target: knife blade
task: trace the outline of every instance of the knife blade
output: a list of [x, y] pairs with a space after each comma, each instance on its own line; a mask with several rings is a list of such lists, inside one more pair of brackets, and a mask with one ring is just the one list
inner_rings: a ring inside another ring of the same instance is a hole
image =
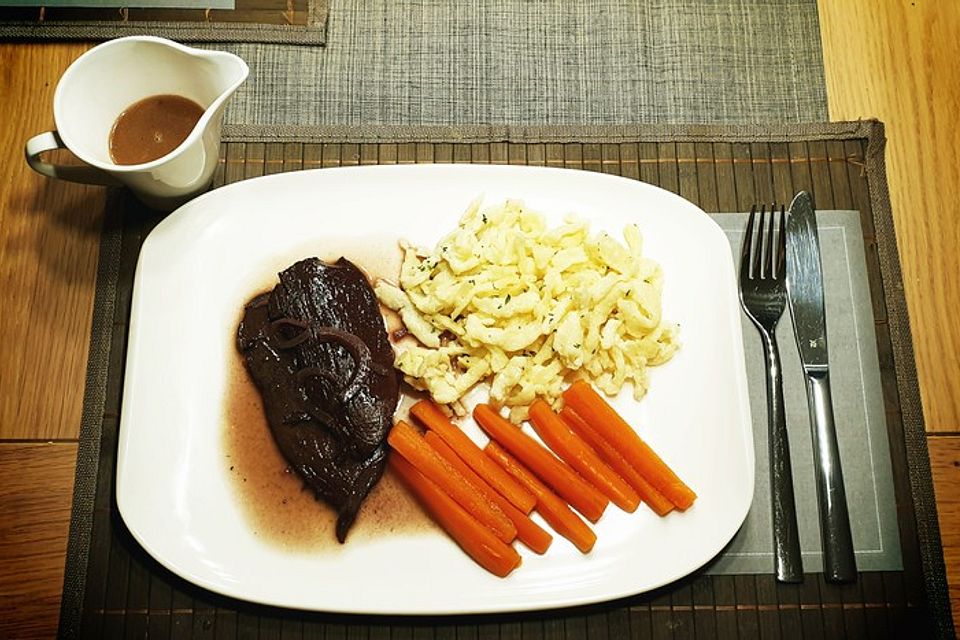
[[830, 386], [823, 281], [819, 239], [813, 200], [809, 193], [801, 190], [791, 204], [786, 228], [787, 240], [787, 282], [788, 302], [804, 373], [814, 450], [817, 494], [825, 578], [832, 582], [848, 582], [856, 579], [857, 572], [833, 413]]

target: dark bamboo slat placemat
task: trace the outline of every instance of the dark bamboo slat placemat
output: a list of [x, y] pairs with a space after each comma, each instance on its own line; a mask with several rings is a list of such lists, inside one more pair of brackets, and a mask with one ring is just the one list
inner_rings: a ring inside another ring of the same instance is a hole
[[186, 42], [236, 42], [321, 45], [325, 44], [328, 0], [235, 0], [234, 9], [115, 8], [63, 7], [0, 7], [0, 40], [102, 40], [131, 35], [155, 35]]
[[883, 129], [878, 122], [786, 127], [621, 127], [562, 129], [423, 128], [294, 130], [228, 129], [216, 185], [283, 171], [347, 165], [428, 162], [457, 162], [548, 165], [612, 173], [656, 184], [697, 203], [708, 212], [743, 211], [758, 201], [787, 201], [799, 189], [812, 190], [819, 208], [859, 210], [869, 275], [902, 545], [903, 571], [863, 572], [856, 583], [839, 586], [826, 583], [821, 574], [808, 574], [802, 585], [779, 585], [770, 574], [727, 576], [695, 574], [655, 592], [594, 606], [517, 615], [427, 618], [343, 616], [290, 611], [252, 605], [212, 594], [189, 584], [160, 567], [131, 538], [115, 510], [113, 484], [127, 326], [134, 271], [140, 244], [161, 216], [142, 207], [125, 191], [111, 194], [102, 248], [60, 628], [62, 636], [128, 637], [455, 638], [783, 637], [794, 638], [950, 636], [953, 632], [911, 342], [883, 166]]

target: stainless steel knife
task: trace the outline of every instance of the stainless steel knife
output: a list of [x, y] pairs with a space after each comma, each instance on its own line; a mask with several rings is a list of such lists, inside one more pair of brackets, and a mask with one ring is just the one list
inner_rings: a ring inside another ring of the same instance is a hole
[[809, 193], [801, 190], [791, 203], [787, 225], [787, 280], [788, 300], [798, 347], [804, 370], [814, 448], [814, 459], [825, 578], [832, 582], [848, 582], [856, 579], [857, 571], [835, 427], [830, 389], [825, 311], [819, 241], [813, 201]]

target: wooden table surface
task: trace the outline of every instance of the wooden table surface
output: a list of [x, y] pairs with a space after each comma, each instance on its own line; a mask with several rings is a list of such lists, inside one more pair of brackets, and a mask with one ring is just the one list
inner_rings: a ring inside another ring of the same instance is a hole
[[[62, 584], [103, 205], [103, 190], [44, 179], [27, 168], [21, 153], [27, 136], [52, 128], [52, 98], [58, 76], [89, 44], [4, 44], [0, 46], [0, 93], [4, 115], [0, 124], [0, 335], [4, 338], [0, 353], [0, 637], [50, 637], [55, 634]], [[955, 620], [960, 612], [960, 326], [956, 311], [960, 306], [960, 217], [954, 212], [960, 199], [960, 127], [955, 119], [960, 112], [960, 3], [937, 1], [821, 0], [819, 6], [831, 120], [878, 117], [887, 125], [887, 171], [910, 314]]]

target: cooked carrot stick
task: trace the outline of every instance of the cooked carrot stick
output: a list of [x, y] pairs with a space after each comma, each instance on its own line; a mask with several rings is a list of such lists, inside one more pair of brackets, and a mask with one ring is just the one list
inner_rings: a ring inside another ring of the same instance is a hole
[[498, 445], [495, 441], [490, 441], [483, 451], [537, 496], [537, 504], [535, 508], [555, 531], [570, 541], [584, 554], [588, 553], [593, 547], [596, 541], [596, 535], [583, 520], [572, 511], [565, 502], [538, 479], [515, 458]]
[[469, 556], [484, 568], [499, 577], [504, 577], [521, 564], [521, 558], [515, 549], [498, 538], [487, 528], [474, 518], [434, 483], [427, 478], [402, 456], [396, 454], [389, 456], [389, 464], [428, 512]]
[[475, 518], [494, 532], [498, 538], [507, 543], [511, 542], [516, 536], [516, 528], [501, 510], [467, 482], [465, 478], [431, 448], [414, 428], [401, 420], [390, 431], [387, 438], [389, 445], [401, 455], [419, 471], [438, 486]]
[[622, 418], [589, 384], [581, 380], [572, 384], [563, 394], [564, 401], [601, 436], [622, 453], [628, 462], [649, 482], [679, 509], [684, 510], [690, 507], [696, 498], [695, 494], [638, 435]]
[[485, 496], [498, 505], [501, 509], [514, 524], [517, 531], [517, 538], [530, 549], [539, 554], [543, 554], [548, 549], [552, 542], [552, 536], [498, 493], [468, 466], [438, 434], [429, 430], [424, 436], [425, 441], [443, 458], [456, 469]]
[[515, 480], [485, 456], [482, 451], [462, 430], [452, 423], [434, 403], [424, 400], [413, 405], [410, 410], [428, 429], [437, 433], [457, 454], [467, 465], [499, 493], [525, 514], [529, 514], [537, 500]]
[[635, 490], [611, 469], [586, 442], [582, 439], [541, 399], [537, 399], [529, 408], [530, 421], [538, 435], [560, 458], [566, 462], [597, 489], [624, 511], [632, 513], [637, 509], [640, 499]]
[[516, 426], [500, 416], [498, 412], [487, 404], [479, 404], [474, 408], [473, 415], [484, 431], [494, 440], [528, 467], [560, 496], [592, 522], [596, 522], [600, 518], [609, 502], [604, 496], [585, 481], [568, 466]]
[[643, 502], [659, 516], [664, 516], [675, 508], [672, 502], [667, 499], [639, 474], [613, 446], [605, 440], [567, 405], [560, 411], [560, 417], [585, 441], [637, 492]]

